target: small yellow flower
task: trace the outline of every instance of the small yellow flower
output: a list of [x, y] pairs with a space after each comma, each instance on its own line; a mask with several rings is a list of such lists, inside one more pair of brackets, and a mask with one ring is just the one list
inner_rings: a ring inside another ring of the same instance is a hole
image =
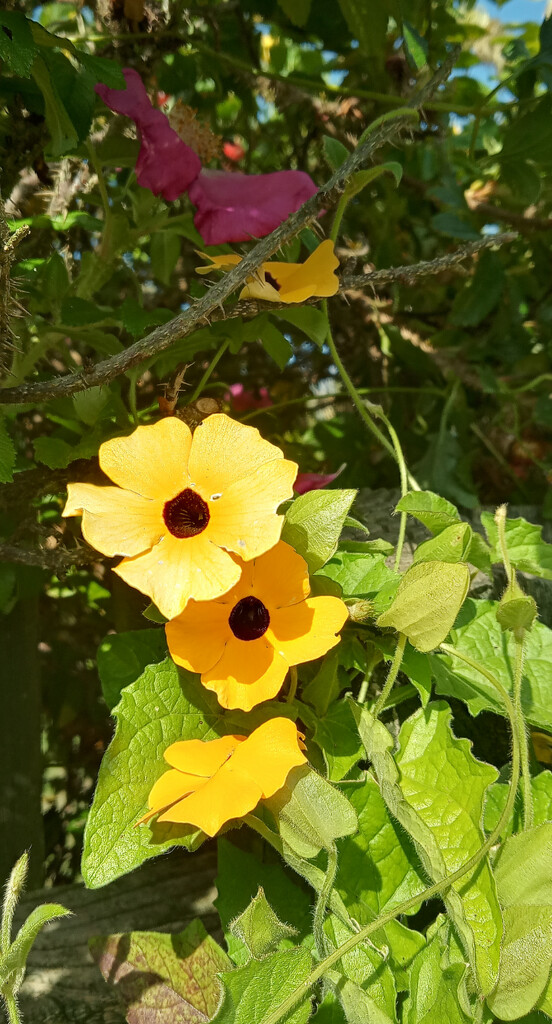
[[102, 443], [99, 453], [100, 466], [117, 486], [98, 486], [82, 483], [69, 484], [64, 516], [82, 515], [82, 534], [91, 545], [108, 556], [125, 555], [114, 571], [132, 586], [149, 596], [168, 619], [180, 614], [190, 599], [207, 602], [233, 588], [240, 576], [240, 566], [228, 552], [237, 552], [246, 562], [269, 550], [279, 539], [283, 518], [275, 514], [280, 503], [291, 496], [298, 465], [284, 459], [281, 450], [262, 438], [256, 429], [239, 423], [222, 413], [207, 417], [193, 433], [182, 420], [170, 416], [152, 425], [138, 427], [131, 435]]
[[225, 595], [209, 603], [190, 602], [182, 614], [166, 625], [167, 642], [174, 661], [189, 671], [200, 673], [202, 685], [216, 693], [221, 706], [231, 709], [238, 708], [248, 711], [260, 702], [273, 698], [279, 691], [290, 667], [319, 657], [339, 643], [338, 633], [349, 615], [344, 602], [333, 596], [309, 597], [310, 590], [307, 564], [287, 543], [280, 541], [271, 550], [246, 564], [234, 559], [242, 567], [239, 582]]
[[227, 821], [243, 817], [255, 808], [260, 799], [269, 798], [282, 788], [291, 769], [305, 763], [306, 759], [300, 748], [300, 738], [295, 724], [287, 718], [274, 718], [258, 727], [250, 736], [230, 735], [211, 741], [192, 740], [175, 742], [163, 754], [171, 768], [153, 785], [148, 801], [149, 811], [137, 824], [145, 822], [157, 814], [159, 822], [185, 823], [194, 825], [210, 836], [214, 836]]
[[[335, 254], [333, 243], [329, 240], [324, 240], [304, 263], [267, 262], [263, 264], [254, 277], [248, 278], [240, 294], [240, 299], [258, 299], [275, 302], [292, 303], [300, 303], [313, 296], [327, 297], [337, 293], [340, 284], [334, 271], [340, 264]], [[196, 268], [198, 273], [205, 274], [215, 269], [226, 271], [239, 264], [241, 257], [231, 254], [220, 256], [210, 256], [200, 253], [202, 257], [211, 261], [209, 266]]]

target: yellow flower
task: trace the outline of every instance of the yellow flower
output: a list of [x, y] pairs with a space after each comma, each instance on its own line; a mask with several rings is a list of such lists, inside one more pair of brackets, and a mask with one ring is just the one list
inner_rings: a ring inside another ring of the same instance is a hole
[[305, 763], [306, 759], [299, 746], [299, 735], [295, 724], [287, 718], [274, 718], [258, 727], [250, 736], [230, 735], [211, 741], [192, 740], [175, 742], [163, 754], [171, 768], [153, 785], [148, 801], [149, 811], [137, 824], [147, 821], [157, 814], [159, 822], [187, 823], [198, 827], [209, 836], [214, 836], [226, 822], [244, 816], [254, 809], [261, 799], [270, 797], [283, 787], [291, 769]]
[[340, 599], [329, 596], [309, 598], [310, 591], [307, 564], [287, 543], [280, 541], [271, 550], [246, 564], [236, 561], [241, 567], [240, 581], [225, 595], [208, 604], [191, 601], [184, 612], [165, 626], [169, 650], [175, 662], [190, 671], [200, 673], [202, 683], [207, 689], [215, 691], [222, 707], [248, 711], [260, 702], [273, 698], [280, 691], [289, 667], [320, 657], [339, 642], [338, 632], [347, 618], [347, 608]]
[[167, 417], [154, 424], [137, 428], [130, 436], [115, 438], [101, 445], [99, 453], [100, 466], [117, 486], [98, 486], [82, 483], [69, 484], [64, 516], [82, 515], [82, 534], [91, 545], [108, 556], [126, 555], [114, 571], [132, 586], [149, 596], [168, 619], [178, 615], [190, 600], [203, 601], [214, 599], [234, 587], [240, 576], [240, 567], [228, 552], [238, 552], [246, 562], [262, 554], [279, 540], [283, 518], [274, 514], [282, 501], [292, 496], [292, 485], [298, 469], [295, 463], [285, 460], [281, 450], [262, 438], [256, 429], [239, 423], [222, 413], [207, 417], [191, 435], [189, 427], [177, 417]]
[[[339, 261], [335, 255], [333, 243], [329, 240], [324, 240], [304, 263], [267, 262], [263, 264], [254, 277], [248, 278], [240, 294], [240, 299], [259, 299], [268, 301], [290, 303], [300, 303], [313, 296], [327, 297], [337, 293], [339, 285], [338, 279], [334, 272], [339, 265]], [[240, 263], [242, 258], [236, 255], [210, 256], [200, 253], [202, 257], [211, 261], [209, 266], [196, 268], [198, 273], [205, 274], [214, 269], [229, 270]]]

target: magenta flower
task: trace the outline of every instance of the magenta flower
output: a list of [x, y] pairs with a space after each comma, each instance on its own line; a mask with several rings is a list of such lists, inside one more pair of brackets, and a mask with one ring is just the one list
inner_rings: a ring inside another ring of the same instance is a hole
[[134, 69], [124, 68], [123, 72], [127, 85], [125, 90], [111, 89], [102, 84], [97, 84], [94, 89], [107, 106], [116, 113], [128, 116], [135, 121], [140, 142], [140, 150], [135, 170], [138, 184], [150, 190], [155, 195], [161, 195], [168, 201], [175, 200], [186, 191], [201, 171], [201, 162], [196, 153], [184, 143], [170, 125], [166, 115], [160, 110], [153, 107], [139, 74]]
[[256, 409], [261, 409], [271, 406], [273, 403], [266, 387], [259, 388], [258, 397], [251, 391], [245, 389], [242, 383], [231, 384], [224, 396], [225, 400], [231, 403], [233, 410], [237, 412], [245, 412]]
[[189, 187], [189, 195], [197, 210], [194, 220], [195, 226], [207, 245], [216, 245], [233, 242], [241, 242], [266, 236], [318, 191], [309, 175], [302, 171], [288, 170], [258, 175], [248, 175], [240, 173], [208, 170], [204, 169]]
[[315, 489], [320, 489], [325, 487], [339, 476], [345, 467], [344, 463], [335, 473], [326, 475], [314, 473], [298, 473], [293, 488], [294, 492], [299, 495]]

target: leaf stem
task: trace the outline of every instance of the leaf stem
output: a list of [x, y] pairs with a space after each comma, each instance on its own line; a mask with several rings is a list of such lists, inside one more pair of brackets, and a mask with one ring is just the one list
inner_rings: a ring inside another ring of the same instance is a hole
[[189, 400], [189, 404], [193, 403], [200, 395], [204, 388], [204, 387], [222, 356], [227, 349], [230, 343], [230, 338], [227, 338], [222, 344], [211, 361], [206, 370], [192, 394]]
[[98, 158], [94, 147], [88, 139], [86, 144], [89, 160], [93, 167], [98, 180], [98, 188], [100, 193], [104, 215], [104, 224], [99, 254], [105, 256], [104, 246], [104, 242], [107, 237], [110, 226], [112, 214], [107, 190], [103, 175], [103, 168]]
[[[405, 496], [408, 490], [408, 471], [402, 448], [397, 434], [393, 426], [388, 418], [379, 406], [376, 414], [383, 421], [390, 435], [395, 452], [400, 475], [401, 498]], [[394, 570], [398, 572], [405, 538], [407, 521], [407, 512], [405, 511], [400, 513], [400, 524], [395, 557]]]
[[21, 1018], [17, 1001], [14, 995], [10, 993], [11, 994], [4, 994], [4, 999], [8, 1017], [9, 1024], [22, 1024]]
[[324, 882], [320, 890], [316, 904], [313, 919], [313, 931], [317, 953], [320, 959], [324, 958], [328, 951], [328, 944], [325, 937], [323, 927], [325, 914], [331, 891], [332, 891], [337, 871], [337, 849], [334, 842], [331, 849], [327, 850], [327, 867]]
[[521, 702], [521, 694], [523, 675], [524, 651], [524, 642], [525, 630], [523, 630], [523, 636], [515, 640], [516, 648], [514, 686], [514, 702], [516, 723], [521, 759], [521, 771], [524, 808], [524, 831], [532, 827], [534, 818], [528, 740], [527, 729]]
[[380, 694], [371, 711], [374, 718], [378, 718], [381, 713], [384, 709], [389, 695], [399, 672], [403, 657], [407, 638], [405, 634], [399, 632], [396, 648], [386, 681]]
[[286, 698], [286, 703], [291, 703], [294, 699], [296, 694], [298, 682], [298, 674], [296, 666], [290, 666], [290, 679], [288, 692]]
[[504, 504], [496, 509], [494, 520], [497, 527], [498, 535], [499, 547], [507, 578], [508, 584], [513, 583], [513, 571], [508, 550], [506, 536], [506, 525], [507, 505]]

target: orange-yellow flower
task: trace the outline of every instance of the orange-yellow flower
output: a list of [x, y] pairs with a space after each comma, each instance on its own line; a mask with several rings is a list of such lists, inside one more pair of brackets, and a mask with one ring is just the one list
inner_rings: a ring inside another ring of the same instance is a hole
[[226, 822], [244, 816], [254, 809], [261, 799], [273, 796], [285, 783], [291, 769], [307, 761], [300, 748], [299, 734], [294, 723], [286, 718], [275, 718], [264, 723], [248, 736], [230, 735], [211, 741], [192, 740], [176, 742], [165, 751], [164, 756], [171, 768], [153, 785], [148, 801], [149, 811], [137, 824], [147, 821], [157, 813], [159, 822], [187, 823], [198, 827], [209, 836], [214, 836]]
[[82, 483], [69, 484], [64, 516], [82, 515], [82, 533], [89, 543], [105, 554], [126, 556], [114, 571], [128, 583], [150, 597], [168, 619], [181, 613], [189, 600], [204, 601], [214, 599], [234, 587], [240, 576], [240, 566], [228, 552], [238, 552], [246, 562], [259, 556], [279, 540], [283, 518], [274, 514], [282, 501], [292, 496], [292, 485], [298, 469], [295, 463], [285, 460], [281, 450], [261, 437], [256, 429], [239, 423], [222, 413], [207, 417], [191, 435], [189, 427], [177, 417], [167, 417], [154, 424], [137, 428], [131, 435], [110, 440], [101, 445], [99, 453], [100, 466], [117, 486], [98, 486]]
[[330, 596], [310, 597], [307, 563], [287, 543], [280, 541], [271, 550], [246, 564], [236, 560], [241, 567], [240, 581], [225, 595], [207, 604], [190, 602], [184, 612], [165, 626], [170, 653], [176, 663], [193, 672], [200, 673], [202, 683], [207, 689], [215, 691], [222, 707], [248, 711], [260, 702], [273, 698], [281, 688], [289, 667], [314, 659], [324, 654], [339, 642], [338, 632], [347, 618], [347, 608], [340, 599]]
[[[300, 303], [313, 296], [327, 297], [336, 294], [340, 283], [334, 272], [339, 263], [334, 251], [334, 244], [329, 240], [324, 240], [304, 263], [268, 262], [264, 263], [254, 276], [247, 279], [246, 283], [240, 294], [240, 299], [259, 299], [268, 301], [290, 303]], [[201, 253], [204, 258], [210, 260], [210, 266], [197, 268], [198, 273], [205, 274], [214, 269], [229, 270], [241, 262], [241, 257], [236, 255], [211, 256]]]

